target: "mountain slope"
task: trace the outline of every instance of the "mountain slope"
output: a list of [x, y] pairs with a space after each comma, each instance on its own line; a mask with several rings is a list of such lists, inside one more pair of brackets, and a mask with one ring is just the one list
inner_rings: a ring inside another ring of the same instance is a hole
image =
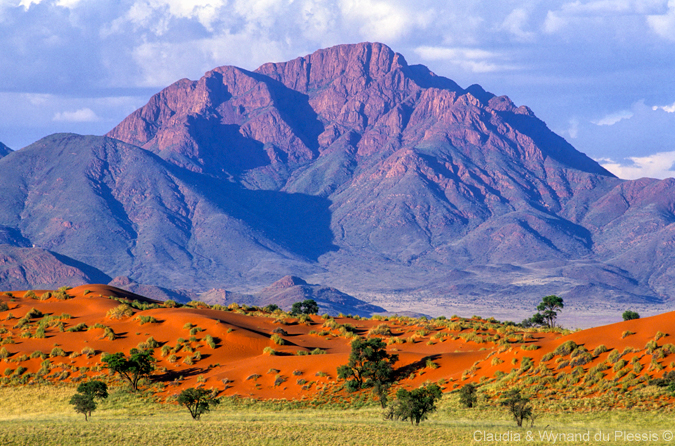
[[0, 158], [5, 156], [12, 152], [12, 150], [8, 147], [2, 143], [0, 141]]
[[110, 277], [124, 276], [136, 283], [200, 293], [215, 287], [252, 294], [285, 275], [303, 276], [394, 311], [413, 310], [433, 314], [507, 305], [509, 314], [530, 312], [541, 295], [560, 293], [572, 305], [602, 308], [667, 302], [673, 295], [672, 249], [675, 197], [673, 180], [621, 181], [548, 129], [529, 109], [474, 85], [465, 89], [419, 65], [408, 65], [404, 57], [382, 44], [365, 43], [328, 48], [288, 62], [265, 64], [253, 72], [230, 66], [216, 68], [197, 81], [182, 79], [153, 97], [102, 138], [55, 134], [0, 160], [0, 190], [7, 199], [0, 210], [0, 234], [7, 246], [46, 249], [87, 264]]

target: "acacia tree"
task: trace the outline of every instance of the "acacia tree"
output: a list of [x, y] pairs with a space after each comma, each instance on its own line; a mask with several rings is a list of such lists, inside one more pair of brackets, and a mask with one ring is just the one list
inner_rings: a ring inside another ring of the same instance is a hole
[[564, 305], [563, 300], [561, 297], [554, 295], [544, 296], [541, 302], [537, 307], [538, 313], [533, 316], [532, 320], [542, 321], [548, 328], [553, 328], [559, 312], [563, 309]]
[[307, 299], [301, 302], [295, 302], [292, 306], [291, 310], [291, 314], [293, 315], [308, 314], [306, 315], [314, 314], [318, 314], [319, 310], [318, 304], [312, 299]]
[[442, 396], [441, 388], [435, 384], [429, 384], [410, 391], [403, 389], [399, 389], [396, 395], [396, 399], [385, 414], [385, 418], [404, 421], [409, 419], [412, 425], [417, 425], [428, 417], [428, 414], [433, 413], [436, 409], [436, 403]]
[[102, 359], [106, 366], [115, 373], [117, 373], [129, 382], [133, 391], [137, 391], [139, 382], [141, 378], [148, 377], [155, 369], [153, 353], [151, 349], [140, 351], [134, 348], [130, 352], [130, 357], [127, 359], [125, 355], [121, 352], [109, 355]]
[[464, 405], [464, 406], [468, 408], [472, 408], [476, 404], [477, 400], [477, 391], [476, 387], [472, 384], [468, 383], [461, 388], [459, 392], [460, 399], [460, 403]]
[[108, 397], [107, 386], [104, 382], [96, 380], [92, 380], [79, 385], [77, 389], [77, 393], [71, 397], [70, 402], [73, 405], [76, 412], [84, 414], [86, 422], [89, 416], [90, 418], [92, 413], [96, 408], [95, 398], [103, 399]]
[[398, 355], [387, 353], [385, 343], [379, 338], [364, 339], [358, 338], [351, 343], [352, 348], [348, 364], [337, 367], [338, 377], [346, 380], [346, 388], [352, 392], [360, 389], [373, 387], [375, 393], [378, 397], [382, 406], [386, 406], [386, 396], [389, 386], [393, 382], [394, 372], [393, 366], [398, 360]]
[[210, 411], [211, 407], [219, 404], [220, 400], [213, 395], [213, 393], [202, 388], [189, 388], [182, 391], [178, 398], [178, 403], [185, 406], [189, 411], [193, 419], [199, 420], [202, 414]]
[[530, 404], [530, 400], [522, 395], [519, 389], [513, 389], [506, 393], [501, 403], [502, 405], [506, 406], [514, 417], [518, 427], [521, 427], [524, 420], [532, 417], [532, 405]]

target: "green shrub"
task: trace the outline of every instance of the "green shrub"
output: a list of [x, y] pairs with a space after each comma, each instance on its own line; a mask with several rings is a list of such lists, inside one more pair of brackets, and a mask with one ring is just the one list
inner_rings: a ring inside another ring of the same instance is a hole
[[263, 354], [269, 355], [271, 356], [276, 355], [276, 351], [272, 348], [268, 346], [263, 349]]
[[158, 322], [157, 319], [151, 316], [144, 315], [140, 315], [135, 318], [140, 322], [140, 325], [143, 325], [147, 323], [156, 323]]
[[51, 351], [49, 356], [52, 358], [57, 357], [63, 357], [67, 356], [65, 351], [62, 349], [58, 347], [54, 347]]
[[107, 312], [106, 316], [111, 319], [121, 319], [125, 317], [129, 317], [134, 314], [133, 310], [129, 305], [125, 304], [121, 304], [116, 307], [111, 309]]
[[285, 343], [284, 339], [279, 335], [275, 333], [270, 338], [272, 342], [278, 345], [284, 345]]
[[310, 354], [313, 355], [318, 355], [325, 354], [326, 352], [326, 351], [319, 348], [314, 348], [316, 349], [312, 350]]
[[87, 325], [84, 323], [80, 323], [76, 325], [67, 329], [68, 332], [77, 332], [86, 331], [87, 329]]
[[558, 346], [554, 352], [555, 355], [561, 356], [563, 357], [568, 355], [578, 348], [578, 346], [574, 341], [570, 340]]

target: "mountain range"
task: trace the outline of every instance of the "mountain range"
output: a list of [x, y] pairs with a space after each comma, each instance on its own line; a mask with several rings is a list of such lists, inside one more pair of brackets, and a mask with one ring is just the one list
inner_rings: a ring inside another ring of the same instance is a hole
[[264, 64], [253, 72], [230, 66], [216, 68], [195, 81], [183, 79], [164, 89], [102, 137], [57, 133], [15, 152], [0, 149], [0, 288], [7, 290], [109, 282], [117, 278], [187, 296], [215, 296], [220, 289], [243, 294], [259, 293], [284, 276], [295, 276], [342, 291], [391, 311], [415, 310], [431, 314], [476, 310], [512, 316], [528, 312], [544, 294], [559, 294], [568, 304], [594, 315], [631, 307], [661, 310], [675, 298], [675, 193], [675, 179], [622, 181], [550, 130], [530, 109], [474, 85], [464, 88], [420, 65], [409, 65], [403, 56], [376, 42], [332, 47], [287, 62]]

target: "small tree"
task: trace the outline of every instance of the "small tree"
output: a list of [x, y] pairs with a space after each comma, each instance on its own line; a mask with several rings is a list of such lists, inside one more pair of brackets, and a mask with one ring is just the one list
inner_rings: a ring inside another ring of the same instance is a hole
[[530, 418], [532, 415], [532, 406], [529, 399], [520, 394], [520, 389], [513, 389], [505, 394], [501, 404], [507, 407], [511, 413], [513, 415], [518, 427], [522, 427], [523, 420]]
[[319, 307], [315, 300], [307, 299], [301, 302], [295, 302], [292, 306], [291, 310], [291, 314], [295, 316], [302, 314], [310, 315], [311, 314], [318, 314], [319, 310]]
[[476, 387], [472, 384], [468, 383], [461, 388], [459, 392], [459, 399], [461, 404], [468, 408], [472, 408], [476, 404], [477, 400], [477, 391]]
[[182, 391], [178, 398], [178, 403], [185, 406], [189, 411], [193, 419], [199, 420], [202, 414], [210, 411], [211, 407], [219, 404], [220, 400], [213, 395], [213, 393], [202, 388], [189, 388]]
[[79, 385], [77, 389], [77, 393], [71, 397], [70, 404], [73, 405], [76, 412], [84, 414], [86, 422], [89, 416], [91, 418], [91, 414], [96, 408], [95, 398], [103, 399], [108, 397], [107, 386], [104, 382], [96, 380], [92, 380]]
[[404, 421], [409, 419], [412, 425], [419, 425], [420, 422], [427, 419], [428, 415], [436, 410], [436, 401], [442, 397], [442, 392], [440, 387], [435, 384], [429, 384], [410, 391], [403, 389], [399, 389], [396, 395], [396, 399], [385, 413], [385, 418]]
[[394, 371], [393, 366], [398, 360], [398, 355], [390, 355], [386, 350], [386, 344], [379, 338], [364, 339], [358, 338], [351, 343], [352, 350], [350, 354], [348, 364], [337, 368], [338, 377], [346, 380], [346, 388], [352, 392], [364, 388], [374, 387], [375, 392], [378, 396], [383, 407], [386, 405], [386, 395], [389, 383], [393, 382]]
[[626, 310], [622, 315], [623, 320], [626, 321], [631, 320], [640, 319], [640, 315], [636, 312], [630, 310]]
[[538, 313], [534, 315], [531, 319], [534, 323], [539, 323], [535, 321], [541, 321], [550, 328], [554, 327], [558, 314], [564, 306], [563, 299], [560, 297], [554, 295], [544, 296], [541, 302], [537, 307]]
[[74, 394], [70, 400], [70, 404], [74, 406], [74, 410], [78, 413], [84, 414], [86, 422], [88, 420], [88, 415], [91, 416], [91, 412], [96, 409], [96, 405], [92, 396], [79, 393]]
[[93, 380], [83, 383], [78, 386], [77, 391], [82, 394], [90, 396], [93, 398], [103, 399], [108, 397], [107, 386], [104, 382], [97, 380]]
[[123, 352], [117, 353], [109, 355], [102, 359], [106, 366], [115, 373], [117, 373], [129, 382], [134, 392], [138, 390], [138, 384], [141, 378], [149, 377], [155, 368], [154, 362], [156, 361], [151, 350], [140, 350], [133, 348], [130, 353], [130, 357], [127, 359]]

